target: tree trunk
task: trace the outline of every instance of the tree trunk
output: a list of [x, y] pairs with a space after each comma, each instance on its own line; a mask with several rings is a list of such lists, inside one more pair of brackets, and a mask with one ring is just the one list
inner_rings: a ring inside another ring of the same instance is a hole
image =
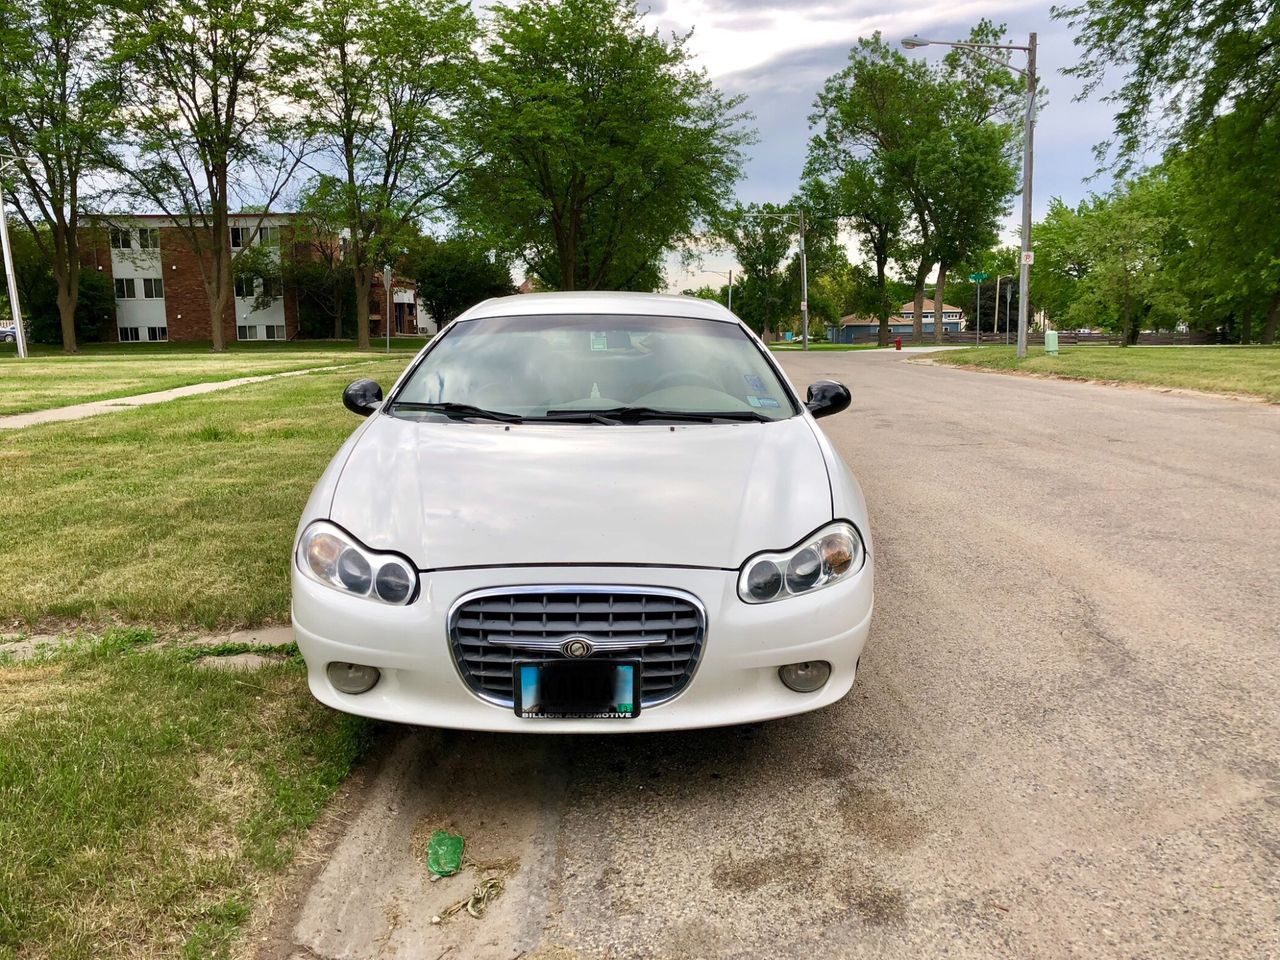
[[943, 341], [943, 309], [946, 273], [949, 265], [944, 261], [939, 263], [939, 265], [935, 289], [934, 308], [934, 341], [940, 345]]
[[1132, 314], [1132, 302], [1130, 296], [1126, 290], [1123, 300], [1122, 329], [1121, 344], [1122, 348], [1131, 345], [1131, 326], [1133, 321]]
[[1275, 343], [1277, 331], [1280, 326], [1280, 292], [1277, 292], [1271, 302], [1267, 317], [1261, 332], [1261, 343], [1265, 345], [1271, 345]]
[[889, 323], [890, 305], [888, 301], [888, 295], [886, 277], [886, 260], [882, 258], [877, 258], [877, 265], [876, 284], [879, 295], [879, 304], [878, 317], [879, 321], [878, 334], [878, 344], [882, 347], [888, 346], [890, 341], [890, 327]]
[[1247, 345], [1252, 342], [1252, 309], [1251, 304], [1246, 303], [1242, 309], [1240, 339], [1240, 343]]
[[64, 352], [68, 354], [76, 354], [78, 350], [75, 331], [76, 295], [78, 291], [68, 290], [65, 278], [59, 279], [56, 299], [59, 313], [61, 333]]
[[913, 325], [913, 341], [918, 342], [923, 339], [923, 316], [924, 286], [929, 264], [922, 262], [917, 269], [915, 279]]
[[357, 348], [367, 350], [370, 346], [370, 289], [372, 281], [371, 268], [353, 268], [357, 327]]

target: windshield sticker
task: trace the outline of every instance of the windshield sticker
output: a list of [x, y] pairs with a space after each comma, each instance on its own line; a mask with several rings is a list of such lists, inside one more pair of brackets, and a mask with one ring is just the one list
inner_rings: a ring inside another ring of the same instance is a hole
[[758, 408], [780, 408], [780, 403], [776, 399], [766, 396], [747, 396], [747, 401], [750, 406]]
[[757, 393], [764, 393], [766, 388], [762, 378], [754, 374], [746, 374], [744, 377], [749, 387]]
[[593, 351], [607, 351], [609, 348], [607, 331], [591, 331], [590, 348]]

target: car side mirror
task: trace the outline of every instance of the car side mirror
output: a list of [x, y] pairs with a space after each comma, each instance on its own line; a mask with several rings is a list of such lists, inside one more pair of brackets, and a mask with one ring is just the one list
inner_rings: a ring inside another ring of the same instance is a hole
[[847, 387], [836, 381], [823, 380], [810, 385], [807, 392], [806, 406], [815, 419], [839, 413], [849, 407], [851, 402], [851, 394]]
[[363, 417], [367, 417], [379, 408], [383, 399], [383, 393], [379, 384], [371, 379], [359, 379], [349, 384], [343, 391], [343, 402], [345, 407], [352, 412]]

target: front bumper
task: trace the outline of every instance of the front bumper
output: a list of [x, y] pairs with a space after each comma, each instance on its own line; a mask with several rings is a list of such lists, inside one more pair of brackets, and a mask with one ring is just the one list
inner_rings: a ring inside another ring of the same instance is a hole
[[[345, 712], [407, 724], [500, 732], [565, 733], [644, 732], [717, 726], [760, 721], [817, 709], [841, 699], [853, 685], [856, 665], [867, 638], [873, 605], [872, 563], [869, 557], [861, 571], [848, 580], [805, 596], [754, 606], [737, 598], [737, 571], [666, 568], [526, 568], [445, 571], [421, 575], [420, 596], [408, 606], [388, 606], [349, 596], [320, 585], [292, 569], [294, 634], [307, 664], [310, 690], [319, 701]], [[644, 709], [636, 719], [535, 720], [518, 718], [512, 709], [485, 702], [462, 681], [451, 654], [446, 622], [449, 609], [459, 597], [479, 589], [559, 583], [678, 588], [697, 596], [707, 612], [707, 629], [701, 660], [688, 686], [671, 701]], [[326, 675], [326, 665], [334, 660], [376, 666], [383, 672], [380, 682], [366, 694], [346, 695], [333, 688]], [[797, 694], [782, 685], [776, 670], [782, 665], [809, 660], [831, 662], [833, 675], [820, 691]]]

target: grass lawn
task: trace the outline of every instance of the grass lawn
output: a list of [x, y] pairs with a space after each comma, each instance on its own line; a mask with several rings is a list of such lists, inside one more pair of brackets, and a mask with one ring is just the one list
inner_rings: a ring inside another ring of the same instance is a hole
[[[65, 406], [77, 403], [116, 398], [198, 383], [342, 364], [356, 363], [385, 355], [383, 347], [361, 352], [347, 342], [298, 341], [281, 343], [232, 344], [227, 351], [215, 355], [206, 344], [88, 344], [75, 356], [67, 356], [51, 346], [34, 345], [30, 358], [17, 360], [15, 346], [5, 344], [0, 351], [0, 415]], [[426, 341], [422, 338], [392, 339], [392, 352], [399, 357], [417, 350]]]
[[[817, 342], [810, 342], [810, 351], [842, 351], [880, 349], [877, 343], [850, 344]], [[803, 345], [797, 342], [776, 341], [768, 345], [771, 350], [778, 351], [803, 350]]]
[[1045, 374], [1073, 379], [1124, 382], [1263, 397], [1272, 403], [1280, 403], [1280, 347], [1118, 347], [1099, 345], [1062, 347], [1058, 357], [1045, 355], [1042, 348], [1029, 349], [1026, 359], [1018, 360], [1014, 349], [996, 346], [936, 353], [931, 355], [933, 362], [980, 367], [995, 370]]
[[357, 368], [276, 380], [78, 421], [0, 432], [0, 475], [6, 479], [4, 507], [0, 512], [0, 570], [7, 571], [0, 597], [0, 623], [39, 629], [69, 618], [101, 622], [121, 620], [165, 627], [256, 625], [287, 620], [289, 551], [295, 525], [309, 492], [328, 460], [359, 421], [341, 405], [341, 388], [355, 376], [371, 376], [388, 387], [410, 359], [404, 354]]
[[297, 657], [284, 657], [254, 670], [233, 672], [197, 666], [191, 647], [153, 648], [146, 630], [116, 630], [80, 640], [67, 650], [0, 667], [0, 960], [110, 960], [141, 957], [227, 958], [232, 940], [266, 880], [290, 861], [297, 841], [336, 789], [359, 753], [368, 727], [363, 721], [325, 709], [310, 698]]

